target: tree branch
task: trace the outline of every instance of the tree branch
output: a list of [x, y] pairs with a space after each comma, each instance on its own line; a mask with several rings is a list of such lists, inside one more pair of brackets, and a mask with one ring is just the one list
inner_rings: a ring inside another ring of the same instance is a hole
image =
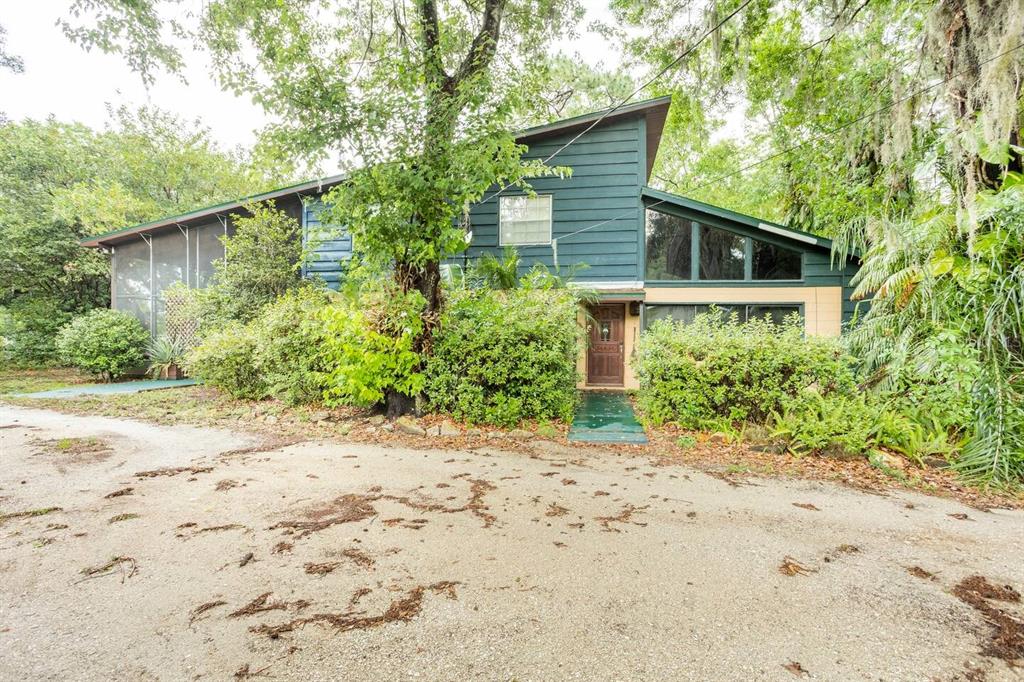
[[440, 32], [436, 0], [419, 0], [419, 18], [423, 39], [421, 50], [423, 55], [425, 72], [428, 83], [438, 85], [445, 90], [451, 87], [451, 79], [445, 71], [441, 56]]
[[460, 65], [454, 77], [454, 83], [456, 87], [463, 82], [479, 73], [487, 67], [495, 54], [500, 35], [501, 22], [507, 0], [486, 0], [481, 28], [471, 44], [469, 52]]

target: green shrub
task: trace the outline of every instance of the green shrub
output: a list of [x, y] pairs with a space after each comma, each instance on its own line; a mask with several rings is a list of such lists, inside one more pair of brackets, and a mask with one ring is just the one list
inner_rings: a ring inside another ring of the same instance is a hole
[[325, 386], [322, 350], [326, 339], [326, 326], [321, 318], [321, 312], [329, 302], [325, 290], [306, 285], [288, 293], [264, 308], [260, 314], [250, 325], [255, 341], [254, 365], [266, 385], [267, 393], [292, 405], [313, 402], [322, 399]]
[[251, 320], [259, 314], [260, 309], [301, 283], [300, 265], [305, 255], [301, 224], [285, 212], [276, 208], [273, 201], [245, 206], [249, 215], [232, 215], [236, 230], [234, 234], [222, 240], [225, 248], [225, 258], [215, 262], [215, 288], [224, 294], [221, 304], [230, 318], [245, 321]]
[[41, 366], [53, 364], [59, 360], [56, 341], [59, 330], [72, 319], [72, 315], [58, 308], [59, 301], [46, 298], [22, 297], [12, 303], [6, 310], [7, 314], [4, 329], [0, 334], [4, 337], [4, 351], [9, 361], [13, 364], [25, 366]]
[[322, 357], [325, 369], [323, 376], [325, 405], [351, 404], [369, 406], [383, 402], [388, 392], [393, 391], [406, 396], [417, 396], [424, 388], [424, 374], [420, 371], [421, 357], [413, 348], [415, 340], [422, 330], [421, 312], [425, 303], [418, 291], [405, 294], [385, 290], [366, 293], [360, 298], [327, 307], [319, 314], [323, 325]]
[[268, 396], [268, 387], [254, 361], [257, 350], [257, 339], [251, 327], [235, 322], [211, 333], [195, 348], [188, 352], [184, 359], [184, 368], [190, 376], [227, 392], [236, 398], [257, 400]]
[[764, 320], [753, 320], [743, 324], [714, 310], [698, 316], [689, 324], [664, 320], [656, 322], [640, 337], [633, 363], [640, 385], [637, 401], [645, 420], [656, 425], [674, 421], [684, 428], [702, 428], [713, 423], [763, 422], [772, 412], [782, 412], [784, 401], [811, 385], [821, 394], [848, 391], [854, 384], [854, 368], [837, 340], [804, 336], [803, 325], [795, 315], [779, 326]]
[[130, 370], [141, 367], [145, 362], [145, 349], [149, 341], [149, 335], [136, 318], [124, 312], [106, 309], [97, 309], [76, 318], [63, 327], [57, 335], [56, 346], [62, 361], [69, 365], [109, 380], [120, 377]]
[[426, 395], [431, 408], [468, 422], [512, 426], [525, 419], [571, 419], [576, 399], [576, 354], [578, 337], [577, 302], [572, 293], [564, 290], [462, 291], [453, 293], [434, 341], [433, 354], [427, 365]]

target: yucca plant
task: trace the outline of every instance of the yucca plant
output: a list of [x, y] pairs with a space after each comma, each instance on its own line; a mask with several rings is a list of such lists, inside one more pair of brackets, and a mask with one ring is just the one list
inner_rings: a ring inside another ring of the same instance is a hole
[[175, 372], [184, 354], [184, 349], [181, 344], [165, 336], [161, 336], [151, 341], [147, 348], [147, 355], [149, 359], [148, 373], [154, 378], [170, 378]]

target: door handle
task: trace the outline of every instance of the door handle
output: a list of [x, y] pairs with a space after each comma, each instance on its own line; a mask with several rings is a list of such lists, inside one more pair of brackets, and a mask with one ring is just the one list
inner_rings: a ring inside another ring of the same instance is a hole
[[624, 350], [624, 344], [620, 342], [618, 345], [619, 345], [619, 351], [621, 354]]

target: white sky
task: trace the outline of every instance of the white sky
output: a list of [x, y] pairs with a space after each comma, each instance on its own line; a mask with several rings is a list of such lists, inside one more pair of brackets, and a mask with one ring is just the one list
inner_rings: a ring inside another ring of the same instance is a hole
[[[189, 121], [198, 118], [211, 129], [215, 140], [225, 148], [241, 145], [250, 146], [255, 140], [254, 132], [267, 122], [260, 108], [248, 100], [221, 91], [209, 76], [205, 56], [197, 53], [187, 54], [186, 84], [171, 76], [161, 75], [148, 93], [138, 76], [130, 70], [120, 56], [85, 51], [68, 40], [56, 25], [57, 19], [67, 11], [67, 3], [59, 0], [1, 0], [0, 22], [7, 30], [7, 51], [24, 59], [25, 71], [22, 75], [0, 70], [0, 110], [13, 120], [27, 118], [44, 119], [52, 114], [61, 121], [77, 121], [97, 129], [103, 128], [108, 119], [106, 105], [136, 107], [145, 104], [173, 112]], [[562, 52], [578, 53], [580, 58], [591, 64], [615, 65], [620, 57], [619, 49], [585, 28], [594, 19], [608, 19], [607, 0], [583, 0], [589, 11], [580, 26], [581, 37], [558, 45]]]

